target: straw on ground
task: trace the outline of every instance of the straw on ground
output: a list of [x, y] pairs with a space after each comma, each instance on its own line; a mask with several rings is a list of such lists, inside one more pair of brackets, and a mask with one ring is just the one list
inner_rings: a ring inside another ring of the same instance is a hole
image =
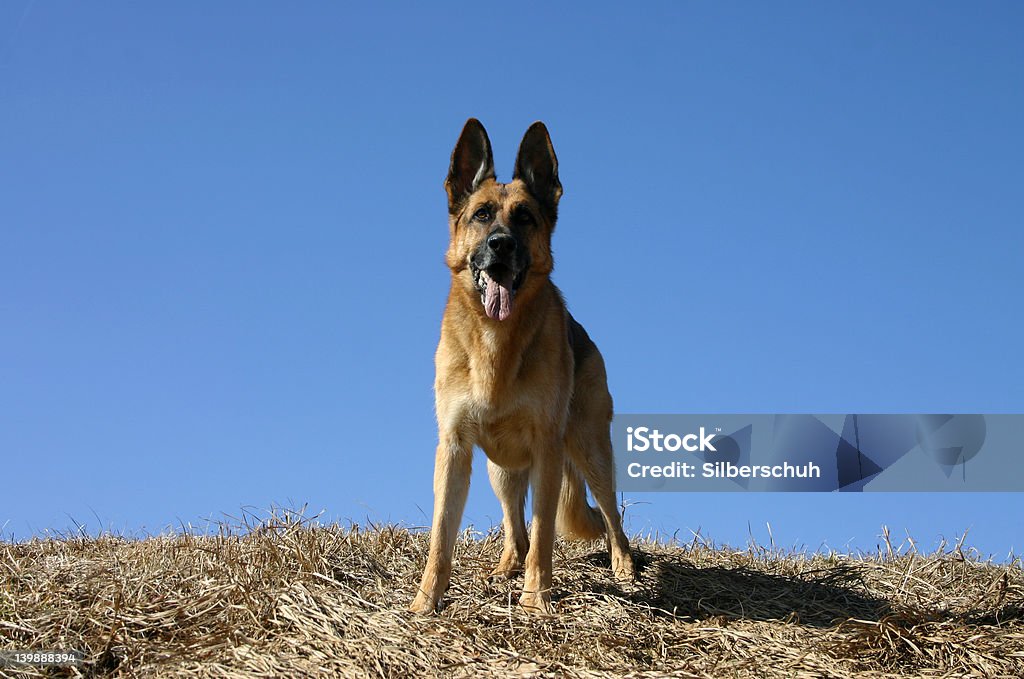
[[490, 584], [483, 578], [497, 561], [501, 546], [499, 533], [466, 534], [458, 541], [453, 581], [439, 616], [425, 617], [405, 613], [426, 555], [427, 535], [401, 528], [322, 525], [285, 511], [256, 524], [219, 527], [213, 535], [178, 534], [135, 540], [110, 535], [0, 543], [0, 649], [78, 649], [86, 654], [80, 667], [0, 669], [14, 676], [516, 676], [845, 677], [936, 676], [1024, 677], [1024, 576], [1019, 561], [995, 565], [958, 545], [927, 555], [885, 543], [877, 555], [801, 554], [754, 546], [743, 549], [716, 548], [697, 539], [683, 545], [634, 539], [639, 575], [634, 586], [622, 587], [613, 580], [602, 543], [557, 543], [553, 594], [559, 616], [547, 620], [526, 614], [515, 606], [521, 582]]

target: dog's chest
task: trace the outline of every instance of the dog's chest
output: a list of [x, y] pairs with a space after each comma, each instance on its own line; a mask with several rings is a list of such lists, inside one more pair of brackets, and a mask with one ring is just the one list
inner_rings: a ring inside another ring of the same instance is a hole
[[470, 375], [471, 398], [483, 421], [502, 418], [520, 409], [525, 395], [530, 400], [529, 395], [524, 393], [524, 384], [519, 375], [518, 365], [513, 365], [511, 361], [501, 362], [483, 360], [475, 356], [470, 363]]
[[563, 399], [565, 389], [569, 387], [558, 365], [539, 352], [520, 349], [520, 345], [504, 343], [492, 333], [481, 333], [479, 350], [469, 354], [469, 376], [473, 401], [487, 419], [501, 419], [523, 411], [542, 411], [549, 410]]

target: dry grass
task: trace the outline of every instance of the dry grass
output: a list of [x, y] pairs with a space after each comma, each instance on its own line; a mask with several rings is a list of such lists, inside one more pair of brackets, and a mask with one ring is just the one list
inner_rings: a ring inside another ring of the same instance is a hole
[[427, 535], [389, 526], [370, 529], [319, 525], [288, 512], [276, 512], [267, 520], [234, 528], [222, 526], [215, 535], [171, 535], [135, 540], [112, 536], [0, 543], [0, 649], [80, 649], [87, 659], [79, 668], [0, 670], [14, 676], [444, 676], [913, 677], [952, 676], [1017, 677], [1024, 675], [1024, 578], [1019, 561], [1005, 566], [982, 561], [958, 546], [929, 555], [887, 549], [874, 556], [785, 554], [772, 548], [717, 549], [696, 540], [686, 546], [634, 540], [640, 573], [636, 586], [621, 588], [611, 578], [601, 544], [559, 543], [556, 554], [554, 595], [560, 616], [548, 620], [529, 616], [514, 606], [522, 579], [491, 587], [481, 577], [495, 564], [501, 547], [498, 533], [463, 537], [458, 544], [454, 580], [440, 615], [421, 618], [405, 613], [425, 558]]

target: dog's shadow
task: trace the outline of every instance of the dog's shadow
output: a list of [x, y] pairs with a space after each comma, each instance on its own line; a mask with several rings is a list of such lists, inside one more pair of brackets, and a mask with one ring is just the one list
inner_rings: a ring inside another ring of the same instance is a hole
[[[635, 585], [622, 587], [609, 579], [594, 579], [584, 585], [591, 591], [609, 594], [649, 608], [654, 615], [700, 620], [711, 618], [786, 621], [808, 626], [827, 628], [851, 618], [876, 622], [892, 612], [888, 601], [868, 595], [856, 569], [840, 562], [821, 569], [804, 571], [799, 577], [761, 572], [745, 566], [702, 565], [683, 555], [648, 553], [634, 550], [633, 554], [638, 576]], [[597, 552], [583, 558], [585, 562], [606, 568], [610, 562], [607, 552]]]

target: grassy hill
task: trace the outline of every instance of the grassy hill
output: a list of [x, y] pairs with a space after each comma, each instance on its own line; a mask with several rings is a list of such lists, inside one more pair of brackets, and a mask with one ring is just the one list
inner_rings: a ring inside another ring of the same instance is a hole
[[86, 659], [77, 669], [0, 668], [11, 676], [528, 676], [833, 677], [947, 676], [1024, 677], [1024, 577], [1019, 561], [1005, 566], [982, 561], [958, 547], [928, 555], [887, 549], [871, 556], [789, 554], [756, 546], [738, 551], [695, 542], [683, 545], [633, 540], [640, 571], [636, 585], [622, 588], [613, 581], [601, 543], [558, 543], [555, 560], [554, 597], [559, 615], [548, 620], [526, 615], [515, 606], [522, 578], [493, 587], [482, 579], [499, 557], [500, 535], [465, 535], [459, 540], [452, 585], [440, 615], [423, 618], [405, 613], [426, 557], [427, 535], [389, 526], [370, 529], [317, 525], [286, 514], [242, 529], [222, 527], [216, 535], [178, 535], [134, 540], [110, 536], [0, 543], [0, 649], [79, 649]]

